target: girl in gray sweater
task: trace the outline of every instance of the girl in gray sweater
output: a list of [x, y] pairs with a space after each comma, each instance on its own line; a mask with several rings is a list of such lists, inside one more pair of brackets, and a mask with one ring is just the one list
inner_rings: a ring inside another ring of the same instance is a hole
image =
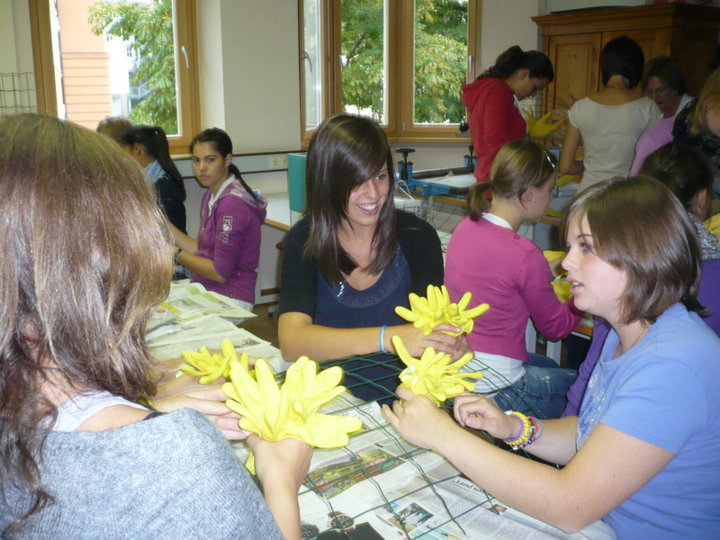
[[0, 118], [0, 321], [0, 489], [0, 537], [5, 538], [262, 538], [300, 538], [297, 491], [309, 465], [310, 447], [295, 439], [270, 444], [254, 436], [248, 441], [256, 456], [256, 469], [267, 504], [219, 431], [199, 413], [185, 409], [161, 415], [146, 405], [156, 390], [143, 332], [151, 309], [166, 297], [173, 270], [172, 249], [166, 224], [140, 167], [110, 140], [65, 121], [29, 114]]

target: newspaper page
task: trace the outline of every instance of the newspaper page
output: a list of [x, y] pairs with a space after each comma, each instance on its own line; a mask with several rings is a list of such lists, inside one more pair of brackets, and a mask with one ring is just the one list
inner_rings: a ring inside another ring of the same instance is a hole
[[170, 308], [188, 315], [196, 313], [213, 314], [231, 321], [237, 324], [256, 315], [242, 307], [235, 299], [207, 290], [201, 283], [192, 283], [188, 280], [180, 280], [172, 283], [169, 295], [164, 304]]
[[[363, 429], [353, 436], [345, 447], [337, 449], [315, 449], [309, 472], [299, 493], [303, 538], [402, 539], [538, 539], [615, 538], [609, 527], [599, 522], [573, 536], [511, 508], [478, 487], [441, 456], [429, 451], [412, 446], [401, 438], [386, 421], [377, 403], [364, 403], [346, 392], [322, 411], [355, 416], [363, 421]], [[243, 460], [248, 456], [245, 444], [236, 443], [236, 452]]]

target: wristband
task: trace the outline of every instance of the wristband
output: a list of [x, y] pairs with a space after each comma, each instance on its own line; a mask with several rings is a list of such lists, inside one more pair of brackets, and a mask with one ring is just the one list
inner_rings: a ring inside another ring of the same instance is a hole
[[385, 353], [389, 352], [384, 348], [384, 336], [387, 325], [384, 325], [380, 327], [379, 336], [379, 348], [380, 352]]
[[176, 248], [173, 258], [175, 265], [178, 265], [179, 263], [179, 257], [182, 252], [182, 249], [180, 248]]

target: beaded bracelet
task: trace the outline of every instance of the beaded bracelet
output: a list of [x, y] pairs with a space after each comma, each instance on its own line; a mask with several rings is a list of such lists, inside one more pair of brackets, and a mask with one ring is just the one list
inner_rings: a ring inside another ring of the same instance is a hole
[[508, 410], [504, 412], [506, 415], [513, 416], [520, 422], [522, 430], [519, 436], [516, 437], [502, 440], [511, 446], [518, 446], [527, 442], [532, 435], [533, 428], [531, 423], [527, 416], [520, 412]]
[[379, 336], [379, 346], [380, 352], [385, 353], [389, 352], [384, 348], [384, 336], [387, 325], [384, 325], [380, 327]]
[[516, 417], [521, 424], [523, 431], [516, 439], [503, 439], [513, 450], [517, 450], [523, 448], [532, 444], [540, 438], [544, 431], [544, 425], [542, 421], [532, 416], [528, 417], [521, 413], [516, 411], [505, 411], [506, 414]]

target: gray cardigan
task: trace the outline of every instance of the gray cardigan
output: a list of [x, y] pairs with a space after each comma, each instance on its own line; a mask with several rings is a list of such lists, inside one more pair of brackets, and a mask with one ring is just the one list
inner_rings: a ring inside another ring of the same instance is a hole
[[[226, 538], [283, 539], [281, 534], [255, 485], [220, 432], [199, 413], [186, 409], [99, 433], [77, 432], [50, 434], [45, 445], [41, 470], [43, 483], [56, 500], [39, 513], [33, 515], [24, 528], [6, 538], [101, 539], [168, 538], [213, 540]], [[4, 486], [9, 503], [0, 500], [0, 536], [14, 514], [25, 508], [17, 492], [6, 482]]]

